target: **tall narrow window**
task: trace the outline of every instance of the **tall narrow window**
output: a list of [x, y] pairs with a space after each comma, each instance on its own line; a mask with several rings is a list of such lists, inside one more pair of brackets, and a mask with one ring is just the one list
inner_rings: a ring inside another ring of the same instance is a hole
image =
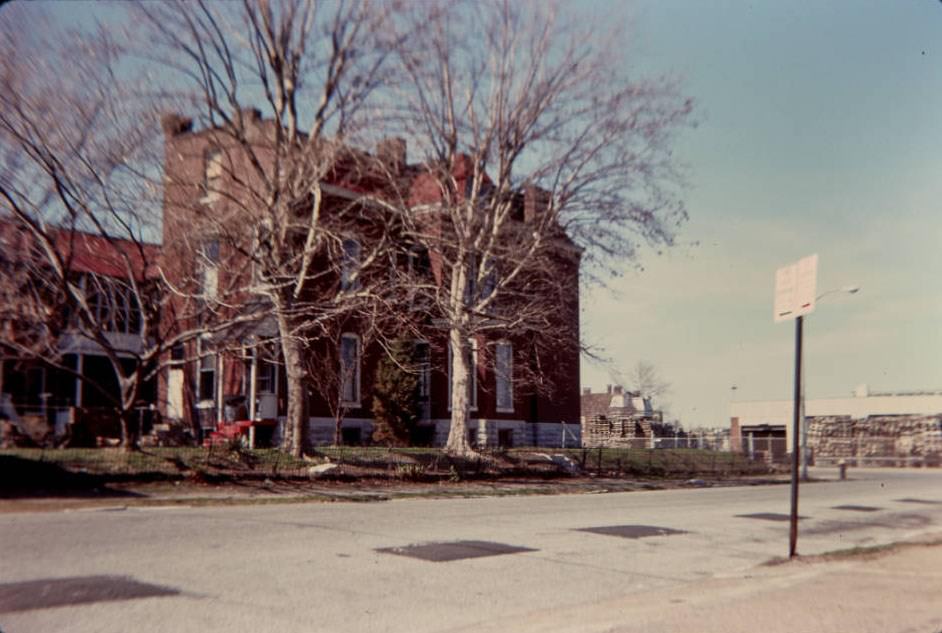
[[218, 295], [219, 258], [220, 254], [220, 245], [218, 240], [214, 239], [210, 239], [203, 243], [201, 248], [202, 286], [201, 290], [204, 298], [211, 299], [215, 299]]
[[277, 365], [271, 361], [263, 357], [258, 359], [256, 382], [257, 393], [262, 394], [271, 394], [275, 393]]
[[[469, 409], [473, 410], [477, 410], [477, 341], [474, 339], [468, 339], [467, 363], [468, 379], [468, 395]], [[448, 352], [448, 393], [449, 411], [451, 408], [452, 384], [452, 371], [453, 349], [449, 343]]]
[[216, 394], [216, 356], [210, 352], [209, 345], [201, 339], [199, 342], [199, 369], [198, 398], [201, 404], [205, 406], [211, 406], [215, 402]]
[[414, 359], [418, 376], [418, 398], [421, 411], [421, 419], [426, 420], [430, 418], [431, 411], [430, 407], [431, 393], [431, 364], [430, 347], [429, 343], [422, 341], [415, 342], [414, 353]]
[[348, 238], [343, 241], [343, 252], [341, 274], [341, 290], [350, 291], [359, 289], [360, 285], [358, 275], [358, 271], [360, 263], [361, 249], [360, 244], [357, 240]]
[[360, 392], [360, 339], [354, 334], [343, 334], [341, 338], [340, 349], [341, 393], [342, 404], [359, 406]]
[[464, 302], [466, 306], [471, 306], [476, 300], [476, 292], [477, 288], [476, 279], [478, 271], [477, 258], [475, 255], [469, 255], [467, 260], [466, 271], [466, 276], [464, 294]]
[[204, 195], [202, 202], [209, 203], [219, 199], [221, 182], [223, 174], [223, 156], [221, 151], [217, 149], [211, 149], [206, 152], [204, 159], [204, 179], [203, 183]]
[[481, 284], [481, 298], [485, 299], [491, 296], [494, 292], [496, 290], [498, 278], [497, 264], [494, 258], [489, 258], [486, 265], [485, 274]]
[[496, 345], [495, 354], [496, 398], [497, 410], [501, 412], [513, 412], [514, 408], [513, 403], [513, 385], [512, 376], [513, 372], [512, 351], [512, 345], [507, 342], [500, 342]]

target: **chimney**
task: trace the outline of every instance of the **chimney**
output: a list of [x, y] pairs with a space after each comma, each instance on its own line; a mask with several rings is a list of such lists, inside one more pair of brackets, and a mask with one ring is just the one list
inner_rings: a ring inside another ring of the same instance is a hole
[[620, 385], [615, 385], [614, 388], [614, 394], [617, 395], [622, 395], [623, 393], [623, 387]]
[[387, 137], [378, 142], [376, 148], [376, 155], [379, 160], [394, 173], [400, 173], [406, 164], [407, 158], [407, 143], [405, 139], [398, 137]]
[[610, 395], [612, 394], [612, 386], [613, 385], [609, 384], [607, 386], [607, 394]]
[[258, 123], [262, 118], [261, 112], [258, 108], [248, 107], [246, 108], [241, 108], [240, 112], [244, 123]]
[[550, 204], [550, 196], [549, 192], [534, 186], [527, 186], [524, 192], [525, 199], [524, 204], [524, 219], [527, 223], [533, 221], [539, 213], [543, 212]]
[[176, 113], [169, 113], [161, 116], [161, 125], [166, 136], [171, 137], [190, 132], [193, 126], [193, 122], [191, 118], [185, 117]]

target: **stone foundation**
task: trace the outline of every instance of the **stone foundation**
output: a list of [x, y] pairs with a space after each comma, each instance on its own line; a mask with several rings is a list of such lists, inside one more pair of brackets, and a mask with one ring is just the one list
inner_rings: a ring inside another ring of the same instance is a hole
[[[472, 419], [468, 423], [469, 433], [473, 435], [473, 441], [478, 447], [495, 448], [500, 446], [513, 447], [541, 446], [546, 447], [581, 447], [581, 430], [579, 425], [555, 423], [528, 423], [521, 420], [506, 420]], [[335, 423], [332, 418], [311, 418], [308, 423], [307, 434], [308, 446], [332, 445], [334, 441]], [[342, 429], [349, 431], [358, 430], [362, 444], [369, 444], [373, 427], [371, 419], [345, 418], [342, 423]], [[432, 433], [432, 446], [443, 447], [447, 441], [450, 428], [450, 420], [439, 419], [423, 425], [435, 427]], [[284, 420], [281, 420], [275, 433], [275, 441], [280, 442]]]

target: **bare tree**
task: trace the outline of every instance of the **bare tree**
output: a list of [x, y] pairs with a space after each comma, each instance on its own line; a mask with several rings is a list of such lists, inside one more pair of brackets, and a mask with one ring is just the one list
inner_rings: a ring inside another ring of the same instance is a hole
[[284, 447], [299, 456], [305, 443], [305, 350], [324, 338], [334, 321], [350, 318], [376, 299], [376, 288], [367, 272], [380, 259], [388, 242], [385, 234], [368, 228], [386, 225], [355, 193], [370, 180], [371, 160], [349, 147], [370, 99], [384, 78], [381, 73], [389, 48], [383, 27], [387, 6], [363, 2], [320, 3], [298, 0], [276, 3], [248, 0], [239, 4], [174, 2], [159, 4], [142, 3], [137, 7], [147, 31], [147, 55], [177, 72], [180, 102], [195, 113], [202, 129], [203, 148], [214, 152], [212, 183], [195, 173], [191, 182], [175, 183], [192, 192], [202, 186], [205, 195], [175, 200], [176, 215], [187, 231], [219, 240], [226, 251], [238, 253], [252, 270], [243, 282], [245, 297], [270, 305], [287, 377], [288, 395]]
[[647, 398], [657, 399], [669, 393], [671, 384], [662, 378], [654, 364], [647, 361], [641, 360], [634, 365], [627, 377], [627, 385], [629, 389], [637, 393], [641, 396]]
[[[167, 319], [165, 299], [171, 295], [163, 281], [159, 237], [159, 148], [156, 119], [149, 104], [134, 100], [131, 88], [117, 81], [124, 57], [107, 32], [64, 32], [49, 24], [36, 28], [43, 16], [18, 6], [3, 12], [0, 32], [4, 54], [0, 70], [5, 84], [0, 99], [0, 134], [4, 155], [0, 181], [0, 226], [5, 246], [2, 262], [4, 283], [4, 348], [16, 358], [33, 360], [74, 375], [104, 397], [120, 421], [123, 445], [133, 449], [137, 441], [136, 409], [142, 405], [142, 389], [155, 381], [172, 347], [202, 333], [223, 329], [219, 322], [204, 320], [199, 329], [182, 327], [186, 320]], [[68, 354], [81, 358], [83, 352], [106, 358], [118, 387], [114, 392], [109, 374], [96, 375], [64, 361]], [[192, 300], [176, 302], [175, 313], [183, 318], [200, 308]], [[68, 74], [55, 71], [68, 65]]]
[[[483, 2], [416, 5], [413, 20], [424, 25], [397, 56], [408, 80], [399, 85], [394, 102], [402, 135], [424, 155], [424, 167], [403, 196], [405, 235], [430, 256], [434, 278], [422, 286], [432, 322], [443, 330], [450, 346], [451, 424], [447, 450], [468, 453], [469, 380], [475, 348], [505, 336], [550, 348], [578, 348], [578, 333], [565, 325], [577, 323], [577, 308], [564, 300], [580, 276], [559, 272], [581, 267], [583, 279], [603, 279], [636, 254], [638, 244], [669, 245], [686, 214], [676, 194], [678, 178], [671, 159], [671, 135], [688, 120], [692, 106], [667, 79], [634, 79], [615, 52], [625, 50], [626, 35], [619, 29], [606, 33], [593, 26], [573, 25], [549, 5], [534, 3]], [[514, 345], [536, 377], [547, 374], [540, 350]]]

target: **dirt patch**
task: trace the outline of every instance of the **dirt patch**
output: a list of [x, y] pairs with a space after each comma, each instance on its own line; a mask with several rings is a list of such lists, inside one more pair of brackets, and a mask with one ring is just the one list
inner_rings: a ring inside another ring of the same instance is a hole
[[933, 537], [925, 540], [900, 542], [870, 546], [860, 546], [828, 552], [816, 555], [799, 555], [792, 559], [778, 557], [768, 561], [763, 565], [768, 566], [803, 564], [811, 564], [825, 562], [856, 560], [872, 560], [885, 557], [891, 554], [905, 550], [913, 549], [942, 547], [942, 537]]

